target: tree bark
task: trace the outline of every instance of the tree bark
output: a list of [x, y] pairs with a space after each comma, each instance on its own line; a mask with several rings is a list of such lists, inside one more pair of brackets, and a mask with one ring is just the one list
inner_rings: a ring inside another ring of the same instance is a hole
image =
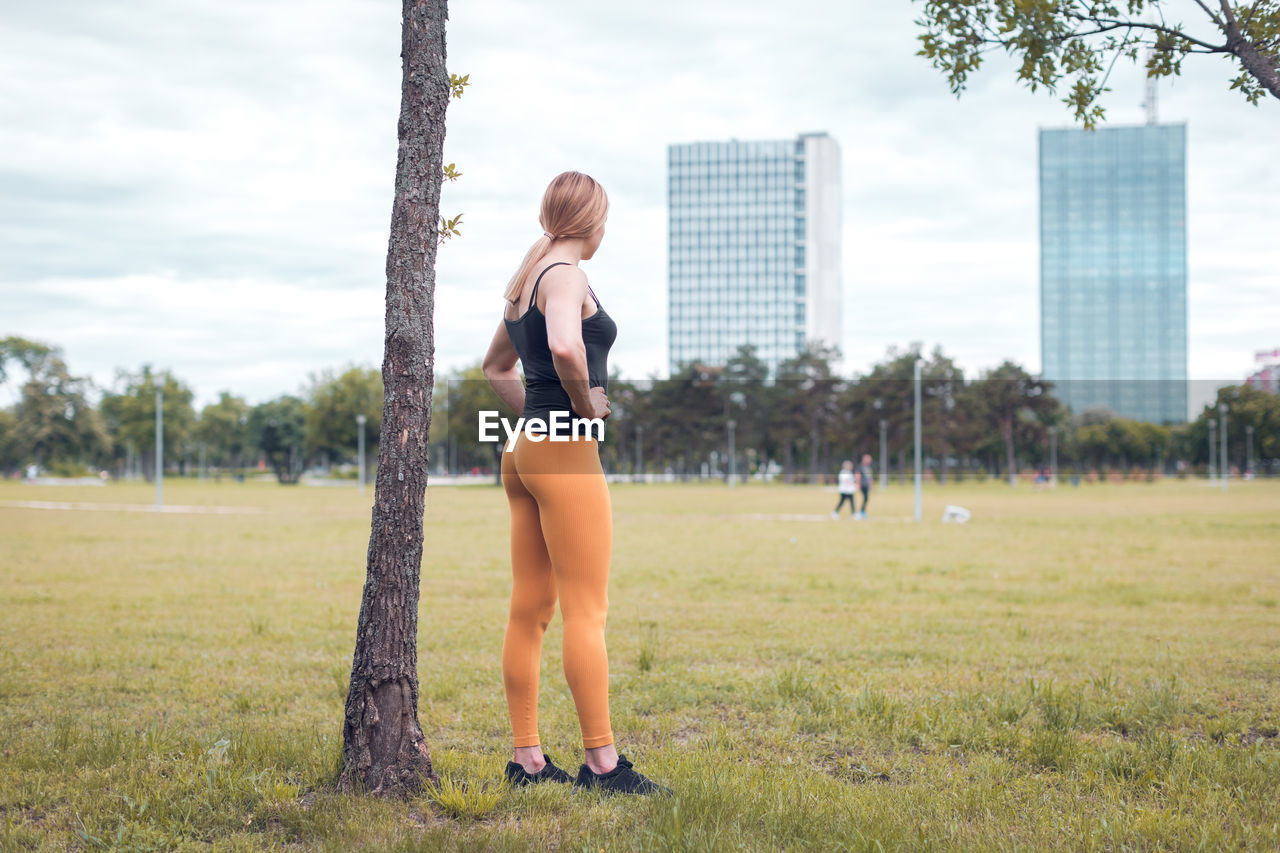
[[1275, 97], [1280, 99], [1280, 73], [1277, 69], [1275, 59], [1266, 57], [1258, 51], [1254, 44], [1242, 32], [1228, 0], [1220, 0], [1224, 15], [1225, 31], [1228, 49], [1240, 60], [1245, 69]]
[[343, 729], [343, 766], [339, 789], [363, 789], [376, 794], [403, 793], [435, 779], [430, 755], [418, 720], [417, 627], [429, 432], [432, 406], [434, 267], [437, 246], [445, 115], [450, 89], [445, 63], [446, 0], [403, 0], [402, 41], [402, 100], [398, 126], [399, 150], [386, 272], [387, 278], [383, 374], [384, 398], [367, 565]]
[[1229, 35], [1229, 42], [1231, 50], [1239, 59], [1246, 70], [1276, 98], [1280, 98], [1280, 73], [1272, 62], [1258, 51], [1249, 40], [1239, 35], [1238, 31]]

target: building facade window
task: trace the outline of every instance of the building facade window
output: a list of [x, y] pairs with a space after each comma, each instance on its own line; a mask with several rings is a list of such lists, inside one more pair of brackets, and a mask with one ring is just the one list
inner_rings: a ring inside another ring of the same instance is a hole
[[1040, 237], [1042, 374], [1057, 385], [1056, 394], [1077, 413], [1093, 407], [1105, 407], [1122, 416], [1159, 423], [1184, 421], [1187, 416], [1187, 322], [1185, 124], [1105, 128], [1092, 132], [1072, 129], [1040, 131]]
[[669, 238], [669, 363], [672, 373], [691, 363], [723, 365], [744, 344], [751, 344], [773, 372], [783, 360], [797, 355], [811, 339], [838, 346], [840, 334], [840, 217], [841, 171], [839, 145], [827, 134], [807, 134], [796, 140], [707, 142], [671, 145], [668, 150]]

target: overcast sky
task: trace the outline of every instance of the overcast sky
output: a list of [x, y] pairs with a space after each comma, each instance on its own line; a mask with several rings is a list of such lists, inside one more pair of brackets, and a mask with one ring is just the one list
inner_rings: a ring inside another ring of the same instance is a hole
[[[466, 95], [449, 107], [446, 156], [464, 175], [444, 190], [443, 213], [463, 213], [463, 236], [443, 246], [439, 260], [436, 314], [437, 365], [446, 370], [478, 361], [500, 318], [503, 285], [539, 231], [536, 208], [548, 179], [570, 167], [595, 175], [611, 193], [609, 231], [601, 251], [583, 269], [621, 328], [610, 362], [632, 378], [666, 373], [666, 146], [671, 142], [786, 137], [823, 129], [840, 141], [844, 160], [844, 367], [863, 371], [892, 345], [940, 344], [970, 373], [1010, 357], [1038, 371], [1037, 128], [1071, 124], [1059, 100], [1018, 87], [1007, 60], [985, 66], [959, 101], [917, 51], [916, 3], [829, 0], [612, 3], [475, 1], [453, 5], [448, 31], [448, 68], [472, 76]], [[169, 368], [194, 388], [199, 405], [228, 389], [255, 402], [298, 389], [313, 370], [381, 364], [384, 270], [395, 164], [400, 4], [386, 0], [241, 2], [237, 0], [6, 3], [0, 14], [0, 330], [62, 346], [72, 369], [110, 386], [116, 368]], [[1160, 86], [1160, 120], [1188, 122], [1190, 369], [1192, 378], [1240, 381], [1252, 368], [1254, 351], [1279, 346], [1280, 244], [1274, 228], [1280, 220], [1280, 104], [1271, 98], [1255, 109], [1227, 87], [1233, 68], [1219, 57], [1190, 57], [1183, 78]], [[1141, 72], [1118, 65], [1106, 103], [1114, 124], [1141, 122]]]

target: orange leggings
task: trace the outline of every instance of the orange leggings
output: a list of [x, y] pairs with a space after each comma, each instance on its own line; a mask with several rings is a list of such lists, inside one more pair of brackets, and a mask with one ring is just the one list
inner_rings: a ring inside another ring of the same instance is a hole
[[613, 743], [609, 712], [608, 664], [604, 633], [608, 602], [607, 587], [612, 537], [610, 498], [595, 438], [561, 442], [531, 441], [522, 431], [512, 451], [502, 453], [502, 477], [511, 512], [512, 596], [502, 655], [504, 682], [515, 747], [539, 746], [537, 708], [542, 638], [559, 600], [563, 623], [563, 667], [575, 703], [585, 748], [596, 748]]

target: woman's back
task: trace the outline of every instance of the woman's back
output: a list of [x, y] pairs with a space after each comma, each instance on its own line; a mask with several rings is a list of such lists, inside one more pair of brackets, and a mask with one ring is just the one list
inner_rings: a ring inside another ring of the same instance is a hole
[[[551, 411], [568, 411], [570, 417], [580, 417], [572, 408], [569, 397], [555, 368], [551, 353], [545, 313], [539, 305], [539, 290], [547, 273], [559, 265], [573, 266], [567, 262], [559, 261], [546, 266], [538, 275], [528, 293], [515, 303], [509, 303], [504, 322], [512, 344], [520, 359], [525, 376], [525, 406], [522, 415], [526, 420], [534, 416], [549, 421]], [[617, 336], [617, 325], [605, 311], [592, 291], [588, 288], [596, 310], [581, 321], [582, 340], [586, 351], [589, 385], [607, 390], [607, 354]], [[512, 316], [522, 305], [524, 310], [513, 318]]]

